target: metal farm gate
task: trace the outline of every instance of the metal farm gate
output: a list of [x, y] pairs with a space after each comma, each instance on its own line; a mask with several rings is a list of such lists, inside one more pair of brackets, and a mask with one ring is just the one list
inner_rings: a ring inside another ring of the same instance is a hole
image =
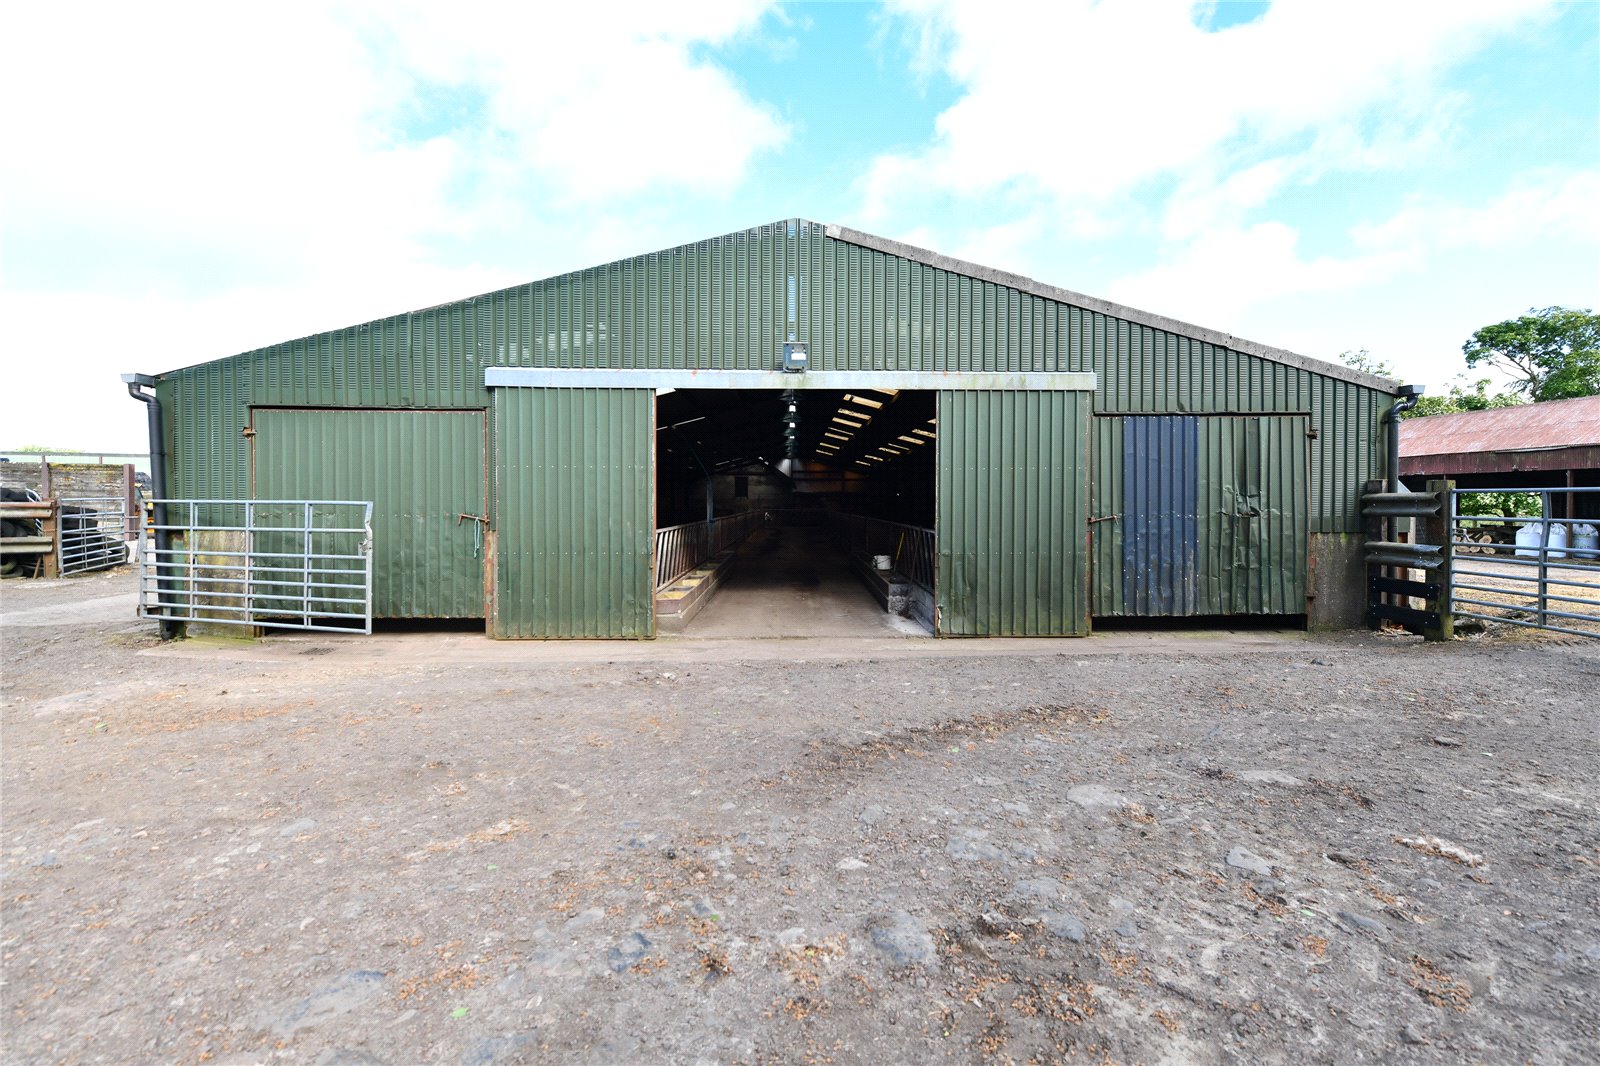
[[155, 519], [148, 535], [140, 536], [138, 616], [168, 622], [372, 633], [372, 503], [362, 501], [254, 500], [154, 500]]
[[1530, 489], [1453, 489], [1449, 545], [1454, 557], [1449, 573], [1450, 608], [1454, 616], [1600, 639], [1600, 518], [1554, 517], [1553, 497], [1566, 497], [1567, 513], [1583, 513], [1575, 504], [1590, 500], [1600, 503], [1600, 487], [1530, 490], [1540, 498], [1540, 516], [1462, 515], [1462, 506], [1472, 499]]
[[58, 561], [62, 576], [119, 566], [128, 561], [127, 521], [127, 501], [122, 497], [61, 498], [59, 513]]
[[1541, 515], [1461, 514], [1464, 499], [1530, 491], [1523, 489], [1457, 489], [1450, 481], [1431, 481], [1424, 492], [1386, 492], [1378, 481], [1369, 483], [1361, 501], [1367, 521], [1368, 620], [1375, 627], [1386, 621], [1400, 624], [1435, 641], [1453, 637], [1456, 620], [1462, 618], [1600, 639], [1600, 518], [1553, 517], [1552, 496], [1568, 495], [1568, 515], [1584, 494], [1600, 494], [1600, 488], [1531, 490], [1540, 497]]

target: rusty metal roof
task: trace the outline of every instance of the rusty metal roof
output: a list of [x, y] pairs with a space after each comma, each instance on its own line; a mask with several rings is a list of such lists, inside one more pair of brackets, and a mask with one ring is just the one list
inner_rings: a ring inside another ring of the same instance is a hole
[[1600, 395], [1490, 410], [1424, 417], [1404, 421], [1400, 428], [1400, 452], [1403, 457], [1412, 457], [1484, 452], [1534, 451], [1600, 445]]

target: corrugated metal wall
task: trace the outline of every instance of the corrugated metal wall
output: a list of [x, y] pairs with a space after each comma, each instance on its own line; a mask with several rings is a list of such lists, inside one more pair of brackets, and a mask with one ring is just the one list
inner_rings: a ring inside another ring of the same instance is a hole
[[[788, 335], [808, 341], [813, 368], [850, 370], [1093, 371], [1100, 377], [1092, 408], [1099, 414], [1305, 413], [1318, 436], [1310, 445], [1307, 515], [1310, 532], [1358, 532], [1357, 488], [1381, 470], [1381, 416], [1393, 398], [1361, 386], [828, 237], [818, 223], [790, 220], [266, 348], [161, 376], [159, 390], [168, 415], [174, 496], [244, 498], [249, 489], [249, 448], [242, 434], [254, 405], [483, 409], [491, 403], [482, 372], [489, 365], [770, 369]], [[1118, 534], [1097, 532], [1094, 551], [1121, 559]]]
[[1096, 616], [1117, 616], [1125, 613], [1124, 601], [1122, 516], [1124, 491], [1124, 419], [1119, 417], [1093, 417], [1091, 421], [1091, 520], [1089, 530], [1092, 573], [1092, 613]]
[[374, 503], [373, 609], [375, 617], [468, 618], [484, 616], [482, 556], [473, 523], [458, 521], [458, 514], [485, 514], [485, 433], [482, 413], [264, 409], [254, 412], [254, 498], [368, 500]]
[[1198, 599], [1198, 524], [1196, 519], [1198, 419], [1189, 415], [1124, 418], [1122, 537], [1123, 596], [1127, 614], [1149, 616], [1181, 616], [1194, 613]]
[[937, 601], [939, 634], [958, 636], [1034, 636], [1079, 635], [1088, 631], [1087, 546], [1088, 480], [1082, 475], [1088, 463], [1089, 393], [1057, 392], [941, 391], [938, 404]]
[[1309, 532], [1360, 532], [1358, 491], [1361, 482], [1382, 473], [1384, 443], [1380, 418], [1393, 402], [1393, 396], [1351, 383], [1083, 309], [1071, 307], [1068, 320], [1070, 352], [1087, 354], [1088, 364], [1068, 367], [1097, 372], [1096, 414], [1211, 414], [1269, 412], [1308, 414], [1318, 437], [1310, 444]]
[[790, 331], [810, 343], [812, 365], [819, 369], [1096, 371], [1096, 413], [1308, 412], [1319, 435], [1312, 449], [1311, 531], [1359, 531], [1355, 488], [1381, 466], [1380, 418], [1392, 398], [1363, 387], [828, 238], [818, 224], [793, 219], [449, 304], [281, 344], [165, 375], [161, 391], [172, 415], [175, 485], [183, 495], [240, 497], [247, 491], [247, 454], [239, 435], [250, 404], [355, 407], [486, 407], [481, 371], [488, 365], [713, 368], [770, 368]]
[[1308, 419], [1303, 416], [1215, 416], [1207, 417], [1099, 417], [1094, 420], [1094, 517], [1106, 519], [1093, 523], [1094, 613], [1098, 616], [1146, 616], [1300, 614], [1306, 611], [1308, 532]]
[[495, 524], [498, 531], [494, 635], [501, 637], [564, 638], [639, 638], [654, 634], [652, 559], [654, 540], [654, 391], [647, 389], [511, 389], [494, 391], [496, 433]]
[[1307, 558], [1307, 418], [1290, 416], [1205, 418], [1200, 425], [1198, 504], [1200, 569], [1199, 614], [1300, 614], [1306, 612]]

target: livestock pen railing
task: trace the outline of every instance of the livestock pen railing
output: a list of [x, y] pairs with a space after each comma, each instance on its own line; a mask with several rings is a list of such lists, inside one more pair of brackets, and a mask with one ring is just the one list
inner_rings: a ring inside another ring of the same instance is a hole
[[656, 531], [656, 591], [665, 589], [715, 555], [741, 542], [759, 527], [769, 525], [826, 526], [845, 552], [860, 556], [888, 558], [890, 567], [904, 578], [932, 592], [936, 555], [933, 529], [852, 514], [814, 509], [773, 509], [727, 514], [708, 523], [703, 521], [664, 527]]
[[138, 614], [143, 617], [165, 621], [370, 633], [372, 629], [372, 502], [365, 501], [173, 499], [153, 501], [155, 518], [140, 543]]
[[[1600, 500], [1600, 487], [1566, 487], [1551, 489], [1457, 489], [1452, 492], [1450, 543], [1455, 560], [1450, 575], [1450, 609], [1456, 616], [1600, 639], [1600, 531], [1600, 518], [1553, 518], [1552, 497], [1565, 496], [1570, 510], [1578, 500]], [[1460, 513], [1472, 500], [1510, 492], [1529, 492], [1539, 497], [1540, 516], [1505, 516]]]
[[658, 592], [668, 587], [712, 557], [740, 542], [764, 522], [769, 512], [742, 512], [711, 520], [657, 528], [655, 536], [656, 576], [655, 588]]
[[83, 497], [79, 498], [61, 498], [60, 503], [58, 557], [60, 573], [64, 575], [110, 568], [121, 565], [128, 561], [127, 532], [128, 528], [127, 501], [122, 497]]
[[933, 529], [857, 515], [840, 513], [832, 518], [839, 536], [847, 551], [872, 557], [886, 557], [892, 569], [913, 583], [932, 592], [934, 585], [936, 541]]

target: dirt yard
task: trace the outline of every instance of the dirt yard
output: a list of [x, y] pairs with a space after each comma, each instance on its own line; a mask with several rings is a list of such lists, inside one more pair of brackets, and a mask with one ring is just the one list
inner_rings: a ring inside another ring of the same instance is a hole
[[664, 640], [647, 644], [494, 644], [468, 632], [161, 645], [133, 615], [130, 575], [4, 583], [0, 906], [5, 1062], [1019, 1062], [1592, 1062], [1600, 1035], [1599, 641], [1487, 635], [1439, 646], [1372, 634], [1134, 634], [1052, 642], [885, 640]]

